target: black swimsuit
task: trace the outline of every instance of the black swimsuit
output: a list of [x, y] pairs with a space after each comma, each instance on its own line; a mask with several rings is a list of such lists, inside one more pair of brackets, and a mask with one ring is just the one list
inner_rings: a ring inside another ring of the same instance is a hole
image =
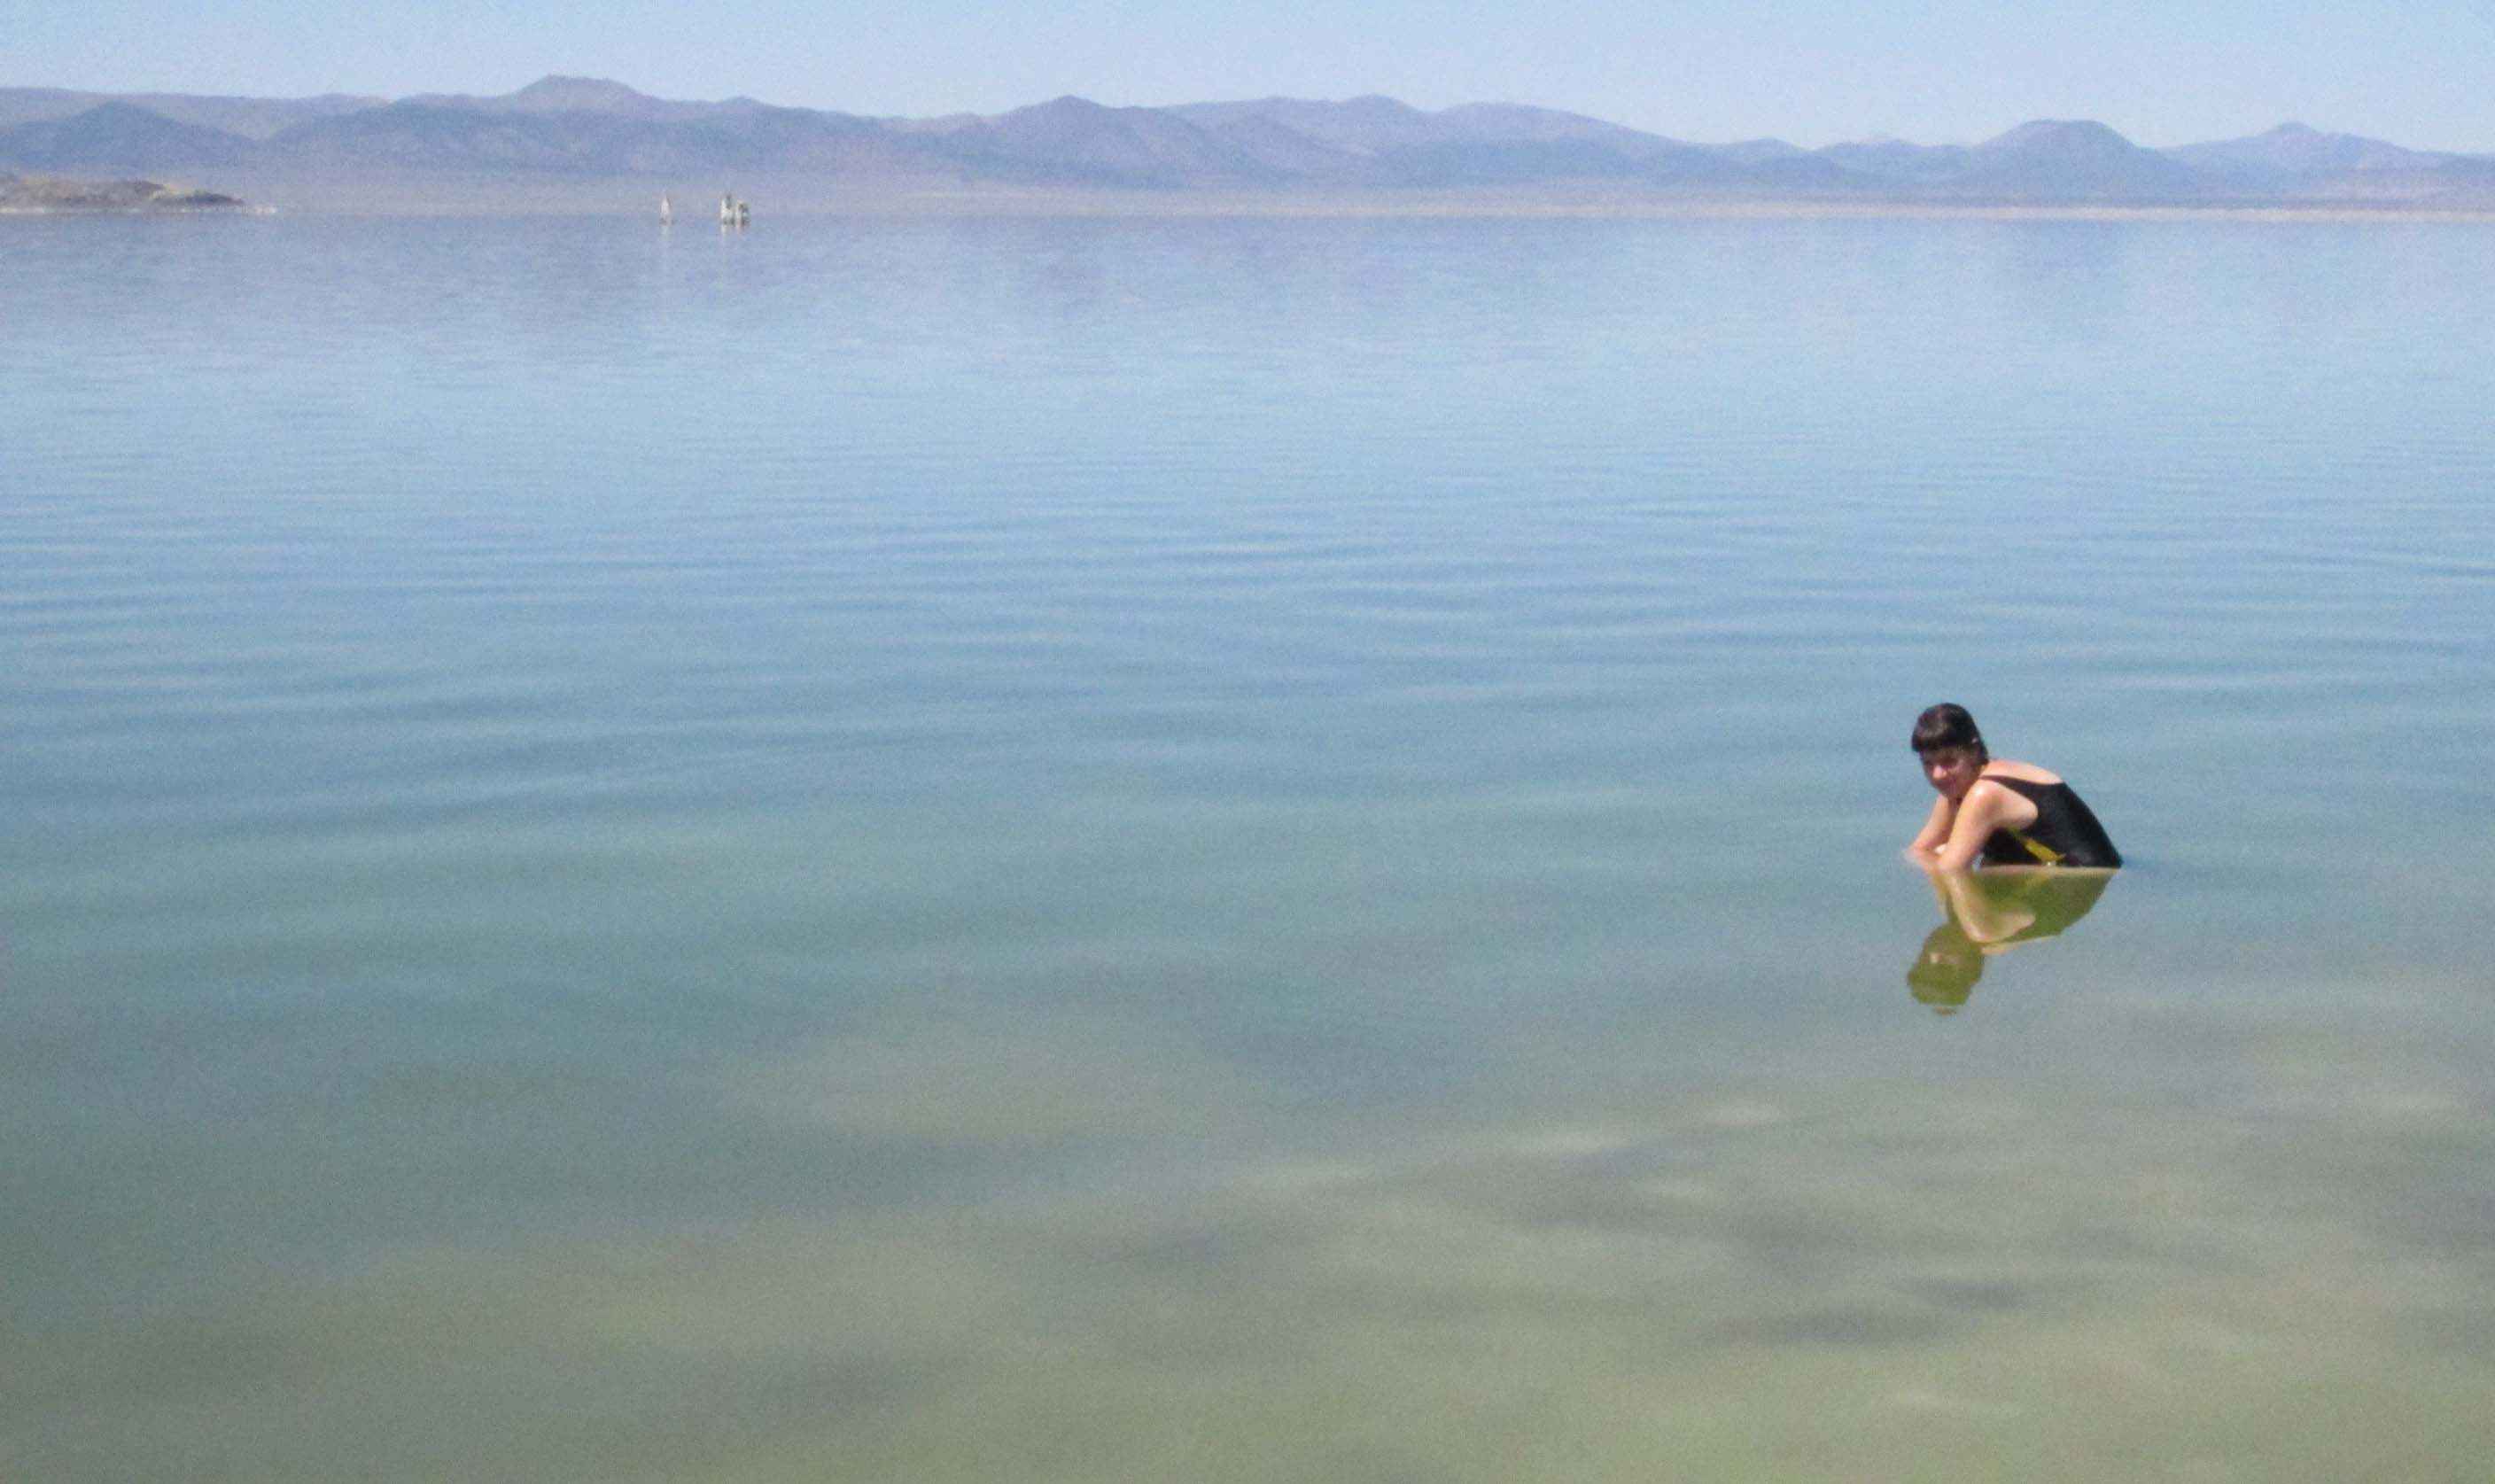
[[1997, 828], [1985, 842], [1980, 855], [1985, 864], [2112, 868], [2121, 866], [2121, 858], [2100, 822], [2079, 796], [2065, 783], [2041, 784], [2005, 776], [1984, 775], [1988, 781], [2001, 785], [2036, 805], [2036, 819], [2022, 830]]

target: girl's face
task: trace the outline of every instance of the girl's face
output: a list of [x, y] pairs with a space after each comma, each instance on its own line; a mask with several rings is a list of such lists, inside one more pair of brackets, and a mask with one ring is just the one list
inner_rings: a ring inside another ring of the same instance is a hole
[[1983, 761], [1972, 750], [1952, 748], [1936, 750], [1921, 757], [1926, 781], [1942, 795], [1953, 800], [1962, 799], [1982, 771]]

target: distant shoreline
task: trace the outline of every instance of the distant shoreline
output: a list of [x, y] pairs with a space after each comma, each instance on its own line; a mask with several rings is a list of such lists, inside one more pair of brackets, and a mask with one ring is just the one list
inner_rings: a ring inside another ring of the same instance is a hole
[[2403, 203], [2375, 206], [2330, 204], [1970, 203], [1780, 201], [1613, 200], [1607, 201], [1537, 200], [1227, 199], [1070, 196], [1004, 201], [991, 195], [966, 194], [954, 199], [923, 198], [902, 202], [786, 209], [785, 216], [1020, 215], [1108, 218], [1576, 219], [1660, 219], [1773, 220], [1901, 219], [2035, 221], [2249, 221], [2383, 223], [2469, 221], [2495, 222], [2495, 206], [2434, 208]]
[[[1153, 190], [894, 183], [863, 189], [815, 178], [763, 178], [737, 181], [735, 194], [753, 203], [755, 232], [788, 218], [961, 219], [1593, 220], [1840, 221], [1863, 220], [2413, 224], [2495, 222], [2495, 204], [2434, 206], [2412, 201], [2078, 202], [1733, 198], [1566, 190], [1391, 192]], [[669, 177], [539, 177], [446, 174], [366, 177], [349, 182], [236, 172], [218, 185], [237, 198], [232, 204], [5, 202], [0, 215], [176, 214], [323, 217], [522, 219], [563, 217], [645, 218], [656, 229], [662, 192], [676, 203], [675, 232], [711, 230], [717, 185]]]

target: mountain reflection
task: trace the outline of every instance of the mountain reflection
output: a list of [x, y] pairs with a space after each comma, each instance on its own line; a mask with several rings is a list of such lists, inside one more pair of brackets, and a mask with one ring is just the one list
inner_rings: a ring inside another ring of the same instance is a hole
[[1912, 998], [1942, 1014], [1953, 1013], [1966, 1003], [1983, 974], [1987, 958], [2063, 933], [2091, 911], [2114, 876], [2111, 872], [2021, 871], [1935, 873], [1931, 880], [1946, 919], [1926, 936], [1905, 976]]

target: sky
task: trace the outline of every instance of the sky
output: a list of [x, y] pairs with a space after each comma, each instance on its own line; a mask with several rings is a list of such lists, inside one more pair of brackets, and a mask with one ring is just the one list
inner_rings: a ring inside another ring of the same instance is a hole
[[293, 97], [318, 94], [507, 93], [550, 73], [605, 77], [667, 99], [752, 96], [770, 103], [876, 115], [991, 113], [1069, 94], [1115, 106], [1277, 96], [1338, 99], [1378, 92], [1427, 109], [1479, 101], [1537, 104], [1706, 143], [1776, 136], [1806, 146], [1885, 136], [1930, 143], [1979, 141], [2033, 118], [2095, 118], [2152, 147], [2252, 135], [2290, 119], [2417, 147], [2495, 153], [2495, 0], [2321, 5], [2298, 0], [2031, 0], [2019, 5], [1952, 0], [1865, 5], [1859, 0], [1056, 0], [1009, 5], [987, 0], [0, 0], [0, 85]]

